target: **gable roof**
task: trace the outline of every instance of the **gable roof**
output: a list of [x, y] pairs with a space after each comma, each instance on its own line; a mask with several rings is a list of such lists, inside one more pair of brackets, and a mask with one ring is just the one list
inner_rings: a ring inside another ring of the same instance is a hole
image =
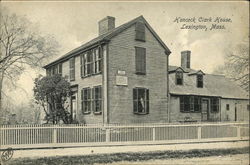
[[[195, 76], [191, 76], [187, 75], [192, 71], [187, 72], [189, 73], [184, 73], [183, 81], [183, 85], [176, 85], [175, 80], [175, 75], [173, 74], [169, 74], [169, 86], [170, 94], [181, 95], [194, 95], [209, 96], [213, 96], [225, 98], [250, 99], [249, 98], [248, 93], [241, 88], [234, 82], [230, 79], [222, 75], [206, 74], [202, 77], [204, 82], [203, 88], [197, 88], [196, 83], [196, 78]], [[169, 67], [170, 68], [174, 66]]]
[[158, 41], [165, 50], [165, 52], [168, 56], [171, 52], [169, 49], [153, 29], [148, 23], [143, 16], [140, 16], [130, 21], [115, 28], [104, 34], [99, 36], [80, 46], [72, 50], [56, 60], [44, 66], [44, 68], [48, 68], [48, 67], [58, 63], [66, 60], [83, 52], [90, 48], [92, 46], [97, 45], [95, 44], [105, 43], [109, 41], [112, 38], [120, 33], [133, 25], [137, 22], [139, 21], [145, 23], [146, 26], [153, 35]]
[[195, 75], [200, 74], [205, 75], [205, 73], [201, 70], [197, 70], [199, 71], [192, 71], [187, 75]]
[[188, 72], [181, 67], [173, 66], [169, 66], [168, 68], [168, 72], [171, 73], [176, 72], [178, 70], [182, 70], [184, 72]]

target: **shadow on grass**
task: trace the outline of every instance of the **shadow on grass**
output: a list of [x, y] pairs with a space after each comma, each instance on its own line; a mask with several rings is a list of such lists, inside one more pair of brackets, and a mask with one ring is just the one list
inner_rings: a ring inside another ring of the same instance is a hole
[[177, 151], [156, 151], [152, 152], [128, 153], [103, 154], [98, 154], [78, 156], [66, 156], [48, 157], [33, 159], [27, 158], [15, 159], [11, 160], [6, 164], [11, 165], [76, 165], [80, 164], [83, 165], [91, 165], [95, 163], [110, 163], [122, 161], [143, 161], [155, 159], [166, 159], [175, 158], [179, 159], [186, 158], [203, 157], [214, 156], [218, 156], [238, 154], [244, 154], [249, 153], [249, 149], [250, 148], [246, 147], [245, 148], [225, 149], [209, 149], [199, 150]]

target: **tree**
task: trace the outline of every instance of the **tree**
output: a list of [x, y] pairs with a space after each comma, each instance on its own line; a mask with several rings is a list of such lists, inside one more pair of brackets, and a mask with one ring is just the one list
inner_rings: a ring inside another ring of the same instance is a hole
[[61, 120], [66, 124], [72, 123], [72, 122], [70, 114], [67, 109], [68, 109], [68, 103], [67, 101], [70, 95], [70, 83], [64, 78], [57, 74], [56, 75], [41, 77], [43, 76], [39, 76], [35, 81], [34, 94], [34, 96], [37, 104], [41, 105], [46, 115], [46, 120], [49, 122], [53, 122], [51, 123], [56, 124]]
[[58, 45], [54, 38], [49, 36], [41, 36], [38, 31], [38, 29], [32, 28], [32, 24], [24, 17], [18, 16], [14, 14], [9, 13], [9, 11], [5, 8], [1, 8], [0, 17], [0, 110], [1, 112], [2, 102], [3, 87], [4, 81], [8, 81], [14, 85], [20, 74], [24, 71], [27, 66], [35, 67], [39, 67], [44, 64], [45, 60], [49, 57], [56, 55]]
[[229, 51], [226, 56], [224, 66], [219, 66], [215, 69], [213, 73], [219, 74], [223, 74], [228, 77], [233, 79], [235, 81], [244, 89], [248, 92], [249, 92], [249, 48], [248, 43], [243, 43], [245, 42], [242, 43], [237, 45], [235, 50], [233, 51]]

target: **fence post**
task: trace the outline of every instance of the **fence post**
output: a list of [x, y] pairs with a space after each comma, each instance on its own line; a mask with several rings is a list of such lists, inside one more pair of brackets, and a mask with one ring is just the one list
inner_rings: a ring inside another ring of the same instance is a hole
[[55, 125], [54, 124], [53, 133], [53, 143], [57, 143], [57, 129]]
[[152, 133], [154, 134], [152, 135], [153, 137], [153, 141], [155, 141], [155, 127], [154, 126], [152, 130], [153, 132]]
[[106, 128], [106, 142], [110, 142], [110, 128]]
[[202, 135], [201, 137], [202, 131], [201, 130], [201, 126], [198, 126], [197, 129], [198, 136], [197, 136], [199, 141], [200, 139], [201, 141]]

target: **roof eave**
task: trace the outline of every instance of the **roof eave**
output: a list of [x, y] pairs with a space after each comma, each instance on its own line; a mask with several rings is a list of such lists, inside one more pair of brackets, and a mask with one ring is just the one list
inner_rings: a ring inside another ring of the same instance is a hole
[[107, 39], [103, 39], [101, 40], [96, 42], [90, 45], [88, 45], [88, 46], [75, 51], [76, 52], [72, 52], [70, 55], [63, 57], [62, 57], [42, 67], [45, 69], [49, 68], [49, 67], [57, 64], [66, 60], [79, 54], [83, 52], [92, 48], [93, 48], [93, 46], [99, 45], [104, 43], [108, 43], [110, 41]]
[[172, 95], [177, 96], [188, 95], [186, 96], [193, 95], [207, 97], [218, 97], [222, 99], [230, 99], [245, 100], [249, 100], [249, 98], [241, 97], [231, 97], [227, 96], [213, 95], [214, 96], [210, 95], [201, 94], [195, 93], [197, 94], [191, 93], [181, 93], [169, 92], [171, 96]]

